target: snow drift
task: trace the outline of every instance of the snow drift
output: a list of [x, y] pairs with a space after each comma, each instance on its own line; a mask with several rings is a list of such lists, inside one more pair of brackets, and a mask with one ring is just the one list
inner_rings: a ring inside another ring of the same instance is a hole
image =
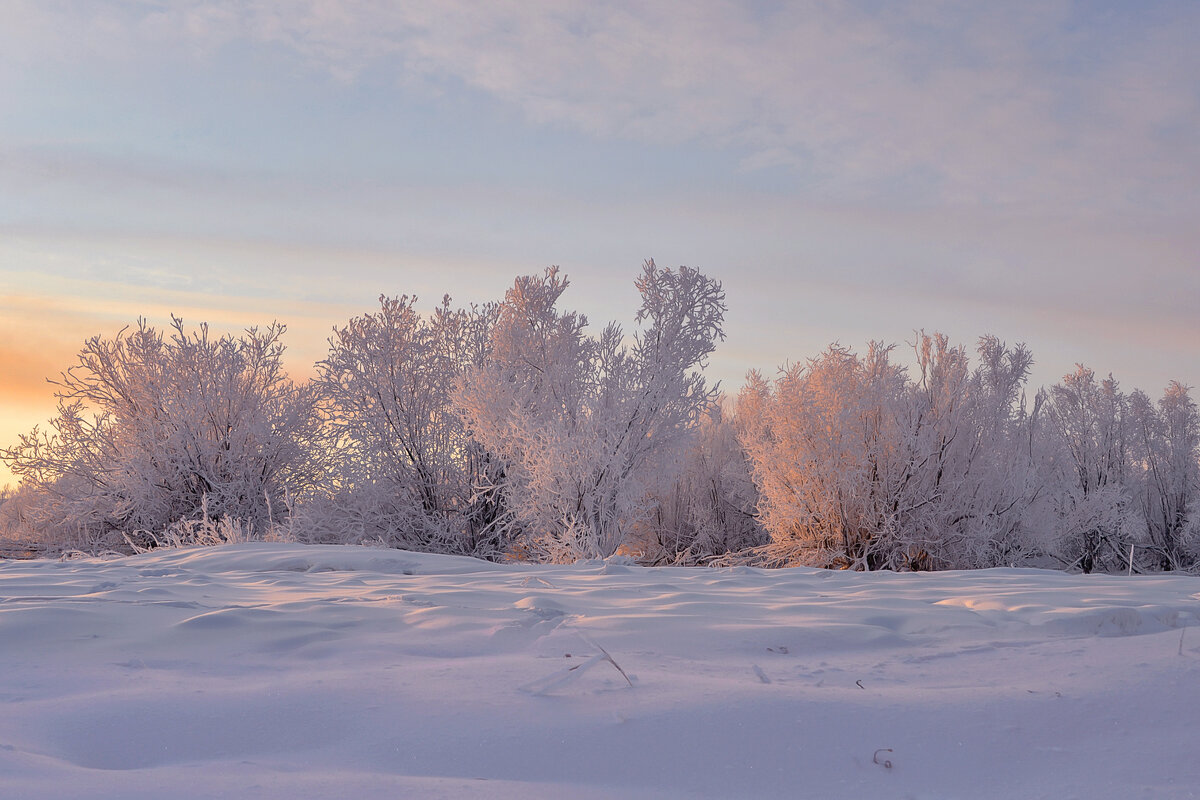
[[1195, 797], [1200, 790], [1192, 711], [1200, 705], [1200, 630], [1200, 579], [1184, 576], [1087, 576], [1014, 569], [916, 574], [751, 569], [641, 568], [610, 559], [567, 566], [499, 565], [465, 558], [356, 547], [247, 544], [161, 552], [116, 560], [0, 562], [0, 783], [5, 797], [617, 797], [654, 798], [715, 797]]

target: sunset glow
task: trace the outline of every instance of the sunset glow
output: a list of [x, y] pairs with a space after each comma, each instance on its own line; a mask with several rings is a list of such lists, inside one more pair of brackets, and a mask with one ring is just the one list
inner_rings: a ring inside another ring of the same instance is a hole
[[514, 277], [557, 263], [572, 280], [576, 305], [596, 323], [625, 318], [636, 297], [631, 278], [644, 258], [699, 267], [723, 282], [730, 302], [725, 339], [711, 359], [709, 376], [736, 392], [748, 368], [765, 370], [818, 353], [828, 342], [911, 341], [914, 329], [938, 330], [967, 345], [986, 332], [1031, 346], [1034, 386], [1053, 384], [1080, 362], [1156, 395], [1172, 379], [1200, 385], [1200, 136], [1200, 9], [1193, 3], [916, 3], [900, 6], [698, 3], [681, 15], [671, 4], [555, 3], [514, 4], [320, 2], [7, 2], [0, 51], [0, 446], [53, 413], [51, 377], [68, 366], [84, 337], [115, 332], [143, 315], [160, 326], [173, 314], [229, 331], [280, 320], [288, 324], [289, 370], [303, 378], [324, 355], [330, 328], [372, 308], [378, 294], [418, 294], [430, 309], [447, 291], [461, 304], [498, 300]]

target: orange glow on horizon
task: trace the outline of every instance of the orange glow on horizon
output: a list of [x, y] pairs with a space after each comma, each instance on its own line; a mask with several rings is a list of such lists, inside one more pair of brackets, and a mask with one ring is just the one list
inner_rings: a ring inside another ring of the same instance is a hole
[[[167, 327], [172, 313], [183, 318], [187, 329], [206, 321], [214, 333], [237, 333], [252, 325], [268, 325], [274, 318], [287, 323], [285, 364], [292, 378], [301, 382], [315, 375], [314, 363], [324, 356], [330, 329], [369, 309], [349, 310], [339, 306], [297, 301], [273, 302], [269, 311], [259, 298], [223, 296], [164, 290], [139, 291], [136, 298], [129, 297], [129, 288], [113, 283], [56, 279], [37, 276], [39, 294], [0, 293], [0, 449], [16, 445], [21, 434], [28, 433], [36, 424], [45, 428], [56, 409], [55, 387], [48, 382], [73, 365], [84, 341], [93, 336], [114, 337], [123, 327], [135, 325], [140, 315], [157, 328]], [[0, 460], [0, 487], [18, 482], [4, 463]]]

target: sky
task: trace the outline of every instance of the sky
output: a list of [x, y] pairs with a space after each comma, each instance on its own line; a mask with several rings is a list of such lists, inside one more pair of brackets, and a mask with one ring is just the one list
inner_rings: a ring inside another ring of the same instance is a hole
[[416, 294], [430, 309], [448, 292], [458, 305], [499, 299], [515, 277], [558, 264], [573, 282], [561, 302], [599, 324], [614, 318], [632, 327], [638, 300], [633, 282], [644, 260], [695, 267], [722, 281], [727, 294], [726, 336], [707, 372], [734, 393], [751, 367], [770, 375], [782, 364], [815, 356], [833, 341], [860, 347], [873, 338], [905, 346], [921, 328], [969, 345], [984, 333], [1030, 346], [1036, 360], [1031, 385], [1051, 385], [1079, 362], [1157, 397], [1170, 379], [1200, 386], [1200, 6], [1194, 2], [727, 2], [383, 2], [379, 0], [0, 0], [0, 348], [0, 447], [54, 414], [52, 376], [69, 366], [85, 337], [114, 334], [141, 316], [162, 327], [172, 314], [232, 331], [277, 320], [287, 323], [288, 370], [302, 378], [325, 353], [331, 328], [376, 307], [378, 295]]

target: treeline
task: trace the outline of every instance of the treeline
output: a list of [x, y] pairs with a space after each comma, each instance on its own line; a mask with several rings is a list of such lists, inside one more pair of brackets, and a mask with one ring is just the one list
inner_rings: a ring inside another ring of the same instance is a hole
[[92, 551], [276, 537], [309, 542], [371, 543], [489, 558], [558, 562], [625, 554], [645, 563], [797, 564], [860, 569], [939, 569], [1037, 564], [1089, 571], [1192, 569], [1200, 558], [1200, 415], [1185, 386], [1173, 382], [1157, 403], [1081, 366], [1052, 389], [1029, 393], [1030, 351], [984, 336], [973, 354], [938, 335], [917, 334], [908, 368], [896, 362], [894, 347], [872, 342], [863, 355], [836, 344], [817, 357], [785, 367], [774, 380], [752, 372], [736, 399], [722, 398], [701, 373], [722, 334], [726, 299], [719, 283], [692, 268], [660, 269], [651, 260], [636, 281], [642, 300], [632, 334], [611, 323], [592, 336], [583, 315], [559, 307], [568, 282], [555, 268], [517, 279], [501, 302], [455, 309], [448, 298], [424, 315], [411, 297], [381, 297], [379, 309], [335, 329], [313, 380], [296, 384], [283, 371], [282, 324], [219, 337], [176, 319], [166, 332], [140, 322], [112, 338], [93, 337], [56, 383], [57, 416], [1, 455], [22, 482], [0, 498], [0, 528], [64, 548]]

